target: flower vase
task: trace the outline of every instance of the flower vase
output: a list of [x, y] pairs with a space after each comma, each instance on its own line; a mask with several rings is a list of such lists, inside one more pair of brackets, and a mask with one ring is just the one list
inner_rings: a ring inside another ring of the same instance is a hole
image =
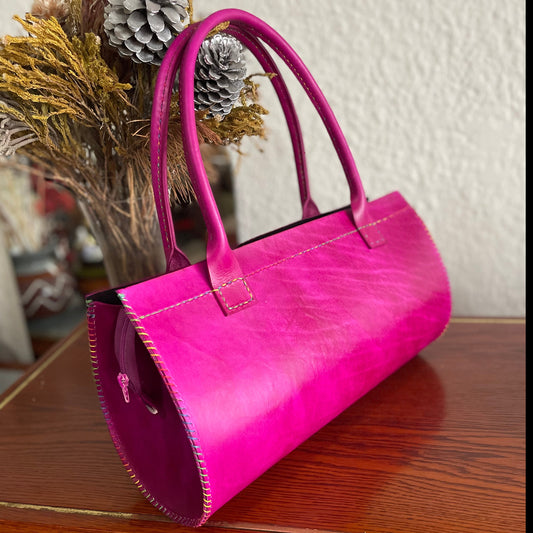
[[166, 266], [164, 251], [153, 197], [142, 197], [108, 201], [96, 202], [92, 199], [78, 201], [81, 210], [98, 245], [102, 252], [104, 266], [110, 287], [124, 286], [164, 273]]

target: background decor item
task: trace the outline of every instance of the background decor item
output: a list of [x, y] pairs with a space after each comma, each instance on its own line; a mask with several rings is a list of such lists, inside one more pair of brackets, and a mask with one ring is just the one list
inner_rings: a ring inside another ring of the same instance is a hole
[[12, 256], [27, 253], [32, 253], [41, 250], [48, 236], [50, 228], [48, 221], [38, 209], [39, 198], [32, 186], [29, 167], [22, 160], [12, 161], [9, 165], [4, 158], [0, 158], [0, 232], [4, 235], [5, 245]]
[[76, 283], [74, 278], [68, 269], [66, 263], [57, 257], [54, 242], [35, 252], [21, 254], [13, 257], [13, 261], [22, 304], [25, 315], [28, 320], [54, 315], [64, 310], [69, 305], [75, 292]]
[[107, 204], [90, 201], [79, 201], [80, 209], [101, 251], [108, 280], [111, 286], [118, 286], [129, 280], [139, 280], [164, 271], [165, 259], [155, 214], [152, 208], [152, 198], [148, 195], [137, 197], [120, 199]]
[[246, 72], [246, 68], [241, 45], [238, 40], [231, 36], [222, 34], [217, 34], [203, 42], [197, 60], [195, 74], [195, 104], [197, 109], [208, 110], [208, 116], [212, 118], [218, 115], [225, 116], [230, 112], [244, 87], [244, 79]]
[[5, 246], [3, 234], [0, 230], [0, 293], [3, 297], [0, 301], [0, 365], [8, 363], [32, 364], [34, 358], [26, 321], [20, 301], [20, 297], [12, 262]]
[[[15, 158], [9, 161], [0, 160], [0, 233], [1, 252], [9, 257], [10, 269], [3, 268], [3, 276], [8, 278], [2, 285], [3, 306], [0, 310], [0, 322], [4, 331], [0, 333], [4, 345], [3, 350], [12, 354], [4, 356], [28, 364], [28, 358], [21, 357], [27, 353], [32, 359], [43, 353], [36, 350], [35, 329], [43, 325], [43, 320], [59, 320], [63, 311], [72, 316], [72, 304], [76, 301], [77, 291], [76, 282], [70, 268], [70, 244], [68, 228], [73, 220], [73, 213], [71, 209], [75, 205], [70, 195], [37, 177], [25, 161]], [[17, 294], [15, 298], [8, 279], [13, 279]], [[27, 348], [28, 331], [31, 339], [31, 348]], [[23, 326], [17, 325], [21, 318], [25, 322]], [[14, 344], [21, 347], [14, 351]]]
[[122, 56], [131, 57], [135, 62], [159, 65], [169, 45], [177, 34], [181, 33], [189, 21], [189, 2], [185, 0], [109, 0], [104, 12], [104, 29], [109, 39], [109, 43], [117, 48]]
[[[159, 273], [163, 267], [161, 242], [153, 239], [155, 211], [150, 184], [149, 151], [149, 120], [156, 67], [172, 39], [190, 24], [193, 18], [192, 1], [180, 0], [35, 0], [31, 11], [24, 18], [14, 17], [27, 34], [22, 36], [5, 36], [0, 45], [0, 156], [24, 155], [41, 168], [44, 176], [68, 189], [79, 203], [104, 251], [104, 261], [111, 285], [127, 283]], [[216, 70], [225, 74], [212, 84], [207, 80], [199, 80], [199, 90], [203, 95], [197, 116], [200, 140], [218, 145], [239, 144], [244, 136], [264, 136], [262, 116], [266, 111], [257, 102], [256, 84], [245, 73], [244, 61], [235, 45], [227, 46], [228, 40], [217, 38], [206, 52], [204, 65], [216, 55]], [[187, 204], [192, 197], [183, 155], [177, 91], [173, 98], [169, 139], [169, 190], [173, 202]]]

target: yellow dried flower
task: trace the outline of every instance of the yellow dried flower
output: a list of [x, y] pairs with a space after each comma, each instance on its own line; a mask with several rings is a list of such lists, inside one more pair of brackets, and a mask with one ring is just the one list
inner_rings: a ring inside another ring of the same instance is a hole
[[[126, 193], [140, 196], [151, 195], [149, 130], [151, 102], [156, 71], [148, 66], [123, 61], [106, 42], [102, 27], [104, 0], [35, 0], [31, 14], [15, 18], [26, 32], [24, 36], [5, 36], [0, 43], [0, 154], [8, 155], [14, 152], [26, 156], [52, 175], [53, 179], [66, 187], [79, 199], [90, 199], [93, 203], [105, 205], [110, 199], [123, 198]], [[267, 113], [257, 102], [257, 85], [246, 78], [240, 104], [223, 121], [207, 120], [205, 114], [197, 113], [199, 137], [205, 142], [216, 144], [238, 144], [244, 136], [264, 136], [263, 115]], [[180, 114], [175, 93], [171, 104], [168, 158], [169, 183], [173, 199], [185, 200], [191, 196], [191, 188], [182, 147]]]

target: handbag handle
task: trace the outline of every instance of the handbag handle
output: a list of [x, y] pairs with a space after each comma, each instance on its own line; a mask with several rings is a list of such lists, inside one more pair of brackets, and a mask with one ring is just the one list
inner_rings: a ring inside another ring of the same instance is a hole
[[[243, 11], [231, 9], [214, 13], [198, 25], [195, 32], [186, 44], [185, 52], [172, 54], [167, 53], [157, 80], [155, 102], [168, 86], [168, 71], [175, 71], [181, 59], [180, 86], [180, 104], [185, 155], [192, 183], [206, 224], [208, 236], [206, 261], [212, 289], [226, 315], [235, 312], [254, 302], [254, 296], [244, 277], [236, 256], [229, 246], [222, 222], [204, 169], [197, 136], [193, 97], [193, 80], [196, 58], [201, 44], [210, 31], [223, 22], [231, 21], [229, 32], [234, 27], [244, 30], [260, 38], [278, 53], [297, 76], [318, 110], [334, 144], [343, 167], [350, 189], [352, 215], [354, 224], [369, 248], [381, 245], [384, 241], [377, 227], [372, 224], [366, 199], [359, 175], [346, 141], [331, 110], [318, 86], [298, 56], [279, 34], [259, 19]], [[159, 126], [151, 141], [161, 148], [161, 158], [156, 163], [156, 174], [159, 175], [166, 166], [166, 147], [162, 141], [161, 131], [166, 131], [169, 117], [159, 117]], [[157, 197], [157, 187], [153, 190]]]
[[[159, 162], [153, 169], [153, 187], [155, 192], [158, 216], [162, 233], [168, 272], [182, 268], [190, 264], [184, 253], [177, 247], [168, 196], [165, 192], [168, 186], [166, 165], [159, 164], [166, 160], [166, 153], [162, 155], [161, 150], [167, 147], [161, 132], [167, 131], [168, 126], [162, 127], [162, 123], [169, 111], [172, 86], [167, 80], [174, 80], [182, 56], [185, 45], [198, 23], [191, 25], [175, 39], [166, 55], [176, 58], [166, 72], [167, 83], [163, 84], [163, 93], [154, 93], [154, 102], [160, 102], [162, 105], [154, 105], [152, 111], [152, 158], [152, 162]], [[252, 51], [264, 70], [274, 74], [271, 81], [280, 101], [287, 123], [295, 158], [303, 220], [320, 214], [319, 210], [311, 197], [302, 131], [296, 110], [288, 89], [281, 73], [267, 50], [256, 37], [243, 29], [232, 28], [231, 33]]]
[[274, 74], [271, 81], [279, 100], [286, 119], [293, 148], [296, 165], [303, 220], [320, 214], [320, 211], [311, 197], [302, 131], [295, 107], [284, 79], [275, 62], [257, 37], [241, 28], [229, 26], [227, 33], [231, 34], [249, 49], [256, 58], [265, 72]]

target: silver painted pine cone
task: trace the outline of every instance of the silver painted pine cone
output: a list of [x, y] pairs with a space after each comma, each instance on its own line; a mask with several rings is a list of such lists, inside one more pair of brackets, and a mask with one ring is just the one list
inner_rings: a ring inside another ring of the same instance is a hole
[[237, 100], [244, 86], [243, 80], [246, 73], [246, 66], [242, 46], [238, 40], [231, 36], [219, 33], [203, 42], [197, 60], [195, 70], [195, 89], [194, 94], [195, 106], [196, 110], [209, 110], [208, 118], [227, 115]]
[[160, 65], [167, 49], [177, 34], [181, 33], [188, 23], [188, 0], [108, 0], [104, 12], [104, 29], [110, 44], [118, 49], [121, 55], [131, 57], [133, 61], [140, 63], [149, 63]]

